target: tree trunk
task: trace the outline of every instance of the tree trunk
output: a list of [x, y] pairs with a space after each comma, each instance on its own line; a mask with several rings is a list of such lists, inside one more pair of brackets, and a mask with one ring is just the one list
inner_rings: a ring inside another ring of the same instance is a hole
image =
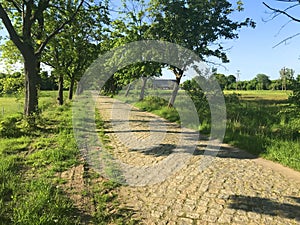
[[58, 91], [58, 98], [57, 98], [59, 105], [63, 105], [63, 101], [64, 103], [63, 98], [63, 76], [61, 73], [59, 76]]
[[173, 107], [175, 102], [176, 98], [178, 92], [181, 79], [183, 75], [183, 70], [179, 70], [178, 73], [174, 74], [176, 75], [176, 82], [175, 82], [171, 98], [170, 99], [168, 105], [168, 107]]
[[125, 97], [128, 97], [131, 87], [131, 83], [129, 84], [128, 85], [125, 93]]
[[24, 113], [26, 116], [30, 116], [38, 112], [38, 95], [39, 75], [39, 63], [37, 57], [33, 55], [33, 56], [28, 58], [24, 58], [25, 81], [25, 96]]
[[142, 85], [140, 94], [139, 101], [140, 101], [144, 100], [144, 96], [146, 85], [148, 78], [146, 77], [142, 77]]
[[71, 78], [71, 81], [69, 89], [68, 98], [70, 100], [74, 99], [73, 98], [74, 87], [75, 81], [75, 76], [74, 74]]

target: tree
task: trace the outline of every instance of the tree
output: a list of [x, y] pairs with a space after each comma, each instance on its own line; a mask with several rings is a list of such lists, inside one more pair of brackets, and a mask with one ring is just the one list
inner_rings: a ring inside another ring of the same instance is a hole
[[[112, 31], [109, 38], [107, 45], [107, 49], [110, 50], [111, 48], [118, 47], [127, 43], [135, 41], [139, 41], [149, 39], [151, 31], [150, 30], [151, 25], [148, 19], [147, 8], [147, 4], [142, 0], [122, 0], [123, 6], [118, 18], [112, 22]], [[128, 66], [120, 70], [113, 75], [109, 80], [106, 85], [106, 90], [113, 93], [120, 89], [118, 86], [124, 86], [128, 85], [133, 81], [139, 78], [143, 79], [142, 80], [142, 84], [139, 100], [144, 100], [144, 93], [147, 81], [149, 77], [157, 76], [161, 76], [161, 64], [154, 62], [139, 62]], [[119, 55], [117, 55], [116, 58], [120, 59]], [[114, 88], [114, 91], [110, 90]]]
[[234, 83], [235, 85], [237, 80], [236, 77], [234, 75], [229, 75], [227, 78], [227, 89], [234, 89]]
[[[49, 2], [51, 0], [41, 0], [37, 1], [31, 0], [11, 0], [0, 3], [0, 17], [9, 34], [11, 40], [20, 52], [24, 60], [25, 84], [25, 95], [24, 114], [29, 116], [38, 111], [38, 88], [40, 81], [40, 66], [42, 53], [49, 42], [54, 37], [68, 24], [74, 19], [79, 9], [83, 6], [84, 0], [76, 1], [77, 0]], [[49, 21], [50, 22], [56, 25], [53, 26], [47, 26]]]
[[290, 69], [285, 67], [283, 68], [278, 72], [280, 73], [280, 77], [282, 85], [282, 90], [286, 90], [291, 88], [292, 84], [293, 84], [294, 76], [295, 71], [292, 69]]
[[282, 89], [282, 84], [281, 79], [275, 79], [277, 80], [272, 80], [270, 85], [269, 88], [271, 90], [278, 90]]
[[[293, 91], [292, 93], [289, 97], [290, 102], [292, 103], [298, 107], [300, 107], [300, 74], [296, 76], [295, 83], [293, 87]], [[300, 108], [296, 109], [299, 110], [299, 109]]]
[[249, 81], [246, 81], [246, 90], [256, 90], [258, 85], [258, 80], [255, 78]]
[[69, 91], [68, 98], [71, 100], [73, 96], [75, 82], [80, 78], [91, 63], [99, 55], [101, 48], [96, 44], [103, 40], [103, 27], [109, 23], [108, 14], [106, 5], [91, 6], [89, 5], [84, 9], [80, 9], [77, 14], [77, 16], [71, 23], [66, 26], [66, 29], [56, 36], [56, 38], [51, 40], [48, 45], [42, 58], [42, 62], [52, 67], [59, 81], [58, 92], [58, 96], [59, 104], [63, 105], [63, 90], [65, 81], [68, 80]]
[[226, 76], [223, 74], [216, 73], [215, 75], [214, 73], [214, 75], [218, 82], [222, 90], [224, 90], [227, 85], [228, 82]]
[[3, 74], [0, 79], [1, 86], [0, 89], [0, 94], [7, 94], [9, 95], [16, 94], [16, 95], [23, 91], [24, 87], [24, 81], [23, 83], [24, 77], [25, 76], [21, 73], [19, 72], [15, 72], [11, 74]]
[[41, 72], [41, 81], [40, 90], [55, 90], [57, 89], [57, 85], [55, 80], [55, 76], [51, 73], [50, 74], [46, 71], [42, 71], [44, 72]]
[[[254, 22], [248, 18], [242, 22], [238, 22], [230, 20], [230, 16], [233, 12], [243, 10], [242, 2], [238, 0], [238, 6], [235, 10], [227, 0], [193, 0], [189, 1], [179, 0], [170, 1], [166, 0], [151, 0], [151, 14], [154, 20], [152, 28], [154, 34], [153, 38], [172, 42], [193, 51], [204, 61], [208, 56], [214, 56], [221, 59], [224, 62], [228, 62], [227, 56], [221, 44], [216, 44], [216, 41], [220, 39], [231, 39], [238, 38], [237, 30], [244, 26], [255, 26]], [[169, 106], [173, 105], [178, 91], [180, 82], [185, 70], [194, 62], [188, 60], [183, 68], [179, 68], [169, 65], [175, 76], [177, 85], [175, 87], [171, 98], [169, 102]], [[212, 48], [212, 44], [215, 44]]]
[[256, 89], [259, 90], [267, 90], [269, 86], [271, 83], [271, 82], [268, 76], [264, 74], [257, 74], [256, 76], [257, 84]]

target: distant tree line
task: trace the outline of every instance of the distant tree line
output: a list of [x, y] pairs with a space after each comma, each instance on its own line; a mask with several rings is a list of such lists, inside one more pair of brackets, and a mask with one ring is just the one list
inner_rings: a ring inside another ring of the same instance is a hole
[[[252, 80], [247, 81], [237, 81], [236, 75], [229, 75], [227, 76], [221, 73], [214, 73], [213, 75], [217, 80], [222, 90], [294, 90], [300, 87], [300, 74], [296, 76], [293, 69], [286, 68], [282, 68], [279, 72], [279, 78], [274, 80], [270, 80], [269, 76], [261, 73], [256, 75]], [[8, 73], [0, 73], [0, 95], [18, 95], [24, 91], [24, 75], [20, 72], [14, 72], [10, 74]], [[52, 72], [42, 71], [41, 73], [39, 90], [58, 90], [60, 80], [52, 70]], [[71, 81], [66, 79], [63, 86], [65, 90], [73, 91]], [[183, 86], [188, 84], [186, 82]], [[122, 74], [119, 75], [122, 77]]]
[[219, 83], [222, 90], [292, 90], [296, 89], [299, 85], [300, 81], [300, 74], [295, 77], [295, 70], [287, 68], [282, 68], [279, 72], [279, 78], [274, 80], [270, 80], [269, 76], [261, 73], [256, 75], [252, 80], [246, 81], [237, 81], [236, 76], [232, 75], [227, 76], [223, 74], [219, 73], [215, 73], [214, 76]]
[[[23, 93], [24, 93], [24, 74], [20, 72], [14, 72], [12, 73], [0, 73], [0, 96], [7, 95], [19, 95]], [[40, 83], [39, 90], [56, 90], [58, 89], [58, 85], [57, 80], [53, 73], [50, 73], [46, 71], [42, 71], [40, 74]]]

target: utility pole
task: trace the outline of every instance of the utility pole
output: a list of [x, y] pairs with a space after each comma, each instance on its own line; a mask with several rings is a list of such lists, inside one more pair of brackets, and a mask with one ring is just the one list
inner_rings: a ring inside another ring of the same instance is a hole
[[238, 84], [240, 77], [240, 70], [237, 70], [236, 79], [236, 92], [238, 89]]

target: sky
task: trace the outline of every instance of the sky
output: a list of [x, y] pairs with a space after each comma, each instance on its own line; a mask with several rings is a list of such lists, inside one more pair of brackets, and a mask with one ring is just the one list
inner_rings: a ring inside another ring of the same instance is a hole
[[[228, 47], [227, 55], [230, 61], [231, 62], [218, 67], [218, 72], [227, 75], [231, 74], [236, 75], [238, 70], [240, 71], [240, 80], [252, 80], [258, 73], [263, 73], [267, 75], [272, 79], [279, 79], [279, 70], [284, 67], [295, 69], [296, 75], [300, 73], [300, 36], [294, 38], [285, 43], [275, 47], [274, 46], [286, 38], [300, 32], [300, 23], [294, 22], [289, 22], [281, 31], [281, 27], [286, 24], [289, 20], [286, 16], [282, 15], [266, 22], [270, 17], [270, 11], [263, 4], [261, 0], [243, 0], [245, 10], [242, 12], [237, 12], [232, 15], [233, 20], [243, 21], [247, 16], [256, 22], [256, 28], [254, 29], [245, 27], [239, 30], [239, 39], [222, 41], [226, 50]], [[273, 7], [282, 9], [295, 3], [280, 2], [275, 0], [265, 0], [266, 3]], [[298, 7], [294, 14], [296, 17], [300, 18], [300, 7]], [[228, 0], [235, 5], [236, 0]], [[164, 78], [170, 77], [167, 74]], [[0, 31], [0, 35], [4, 33]]]
[[[260, 0], [243, 0], [245, 9], [242, 13], [237, 13], [232, 17], [238, 20], [243, 19], [248, 17], [253, 19], [256, 23], [256, 28], [242, 28], [239, 33], [239, 38], [235, 40], [227, 41], [226, 46], [231, 48], [228, 52], [228, 56], [230, 63], [224, 65], [226, 69], [219, 67], [218, 72], [228, 75], [231, 74], [236, 75], [238, 70], [240, 70], [240, 80], [251, 80], [259, 73], [263, 73], [267, 75], [272, 79], [279, 79], [279, 70], [284, 67], [290, 68], [294, 69], [296, 74], [300, 74], [300, 36], [294, 38], [285, 43], [275, 47], [274, 46], [286, 38], [300, 32], [300, 23], [294, 22], [288, 23], [281, 31], [281, 27], [286, 24], [289, 20], [286, 16], [282, 15], [272, 20], [266, 21], [266, 20], [270, 19], [270, 11], [264, 6]], [[266, 3], [271, 6], [277, 8], [282, 9], [295, 3], [280, 2], [273, 0], [265, 0]], [[294, 14], [296, 17], [300, 18], [300, 8], [299, 6]], [[235, 2], [231, 0], [230, 2]]]

